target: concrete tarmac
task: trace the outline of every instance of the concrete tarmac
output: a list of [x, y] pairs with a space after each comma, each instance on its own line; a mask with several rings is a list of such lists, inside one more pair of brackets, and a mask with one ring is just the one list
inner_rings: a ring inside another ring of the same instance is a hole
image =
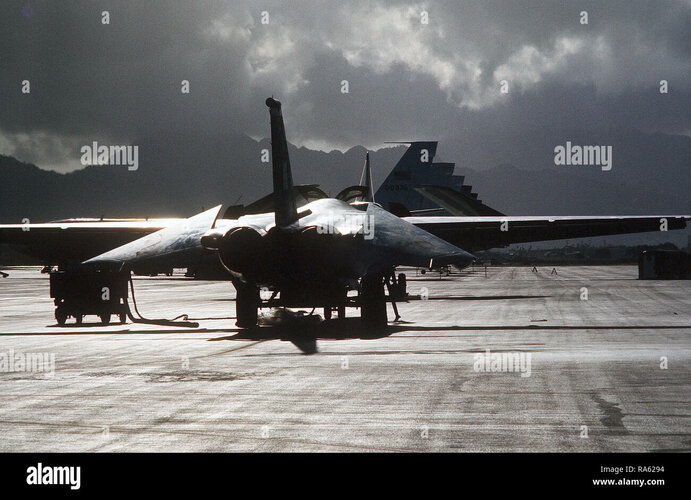
[[[406, 270], [411, 301], [398, 305], [403, 322], [390, 324], [385, 333], [369, 332], [360, 327], [355, 309], [349, 309], [347, 319], [317, 324], [307, 319], [246, 332], [235, 327], [234, 289], [229, 282], [194, 281], [178, 276], [134, 279], [138, 309], [145, 317], [172, 318], [184, 312], [201, 325], [197, 329], [128, 323], [102, 326], [96, 316], [86, 316], [83, 325], [56, 326], [46, 277], [36, 269], [2, 269], [10, 276], [0, 279], [0, 448], [3, 452], [358, 451], [607, 452], [691, 451], [691, 281], [639, 281], [635, 266], [559, 267], [551, 274], [551, 267], [521, 267], [476, 269], [446, 277]], [[20, 363], [33, 358], [31, 372]]]

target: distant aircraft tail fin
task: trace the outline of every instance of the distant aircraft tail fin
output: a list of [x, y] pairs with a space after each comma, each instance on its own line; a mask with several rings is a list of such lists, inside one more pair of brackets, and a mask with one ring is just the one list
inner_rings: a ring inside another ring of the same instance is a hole
[[422, 176], [429, 183], [429, 174], [433, 173], [436, 169], [431, 168], [437, 147], [437, 141], [416, 141], [408, 143], [409, 147], [383, 182], [374, 195], [378, 203], [390, 212], [395, 205], [391, 206], [391, 202], [405, 207], [409, 210], [431, 208], [435, 207], [433, 203], [414, 190], [414, 186], [419, 183]]
[[273, 178], [273, 184], [275, 199], [275, 222], [278, 227], [287, 226], [298, 220], [296, 204], [293, 195], [293, 183], [285, 131], [280, 102], [272, 98], [267, 98], [266, 104], [270, 111]]
[[375, 195], [378, 203], [392, 213], [403, 213], [431, 215], [436, 213], [435, 209], [440, 209], [452, 215], [465, 216], [493, 216], [502, 215], [500, 212], [484, 204], [470, 186], [464, 184], [464, 175], [454, 175], [455, 163], [434, 162], [437, 146], [437, 141], [413, 141], [394, 168], [377, 191]]
[[463, 186], [464, 189], [460, 191], [443, 186], [433, 185], [417, 185], [414, 189], [443, 209], [452, 215], [461, 216], [500, 216], [504, 214], [490, 207], [477, 198], [477, 194], [471, 191], [469, 186]]

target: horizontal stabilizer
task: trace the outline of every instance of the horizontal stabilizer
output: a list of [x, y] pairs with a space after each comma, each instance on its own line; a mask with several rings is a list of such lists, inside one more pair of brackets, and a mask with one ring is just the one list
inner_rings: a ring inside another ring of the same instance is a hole
[[211, 209], [121, 246], [85, 261], [84, 264], [105, 267], [116, 265], [126, 268], [140, 264], [169, 265], [173, 267], [185, 267], [196, 260], [203, 251], [200, 240], [202, 235], [212, 227], [221, 209], [221, 204]]

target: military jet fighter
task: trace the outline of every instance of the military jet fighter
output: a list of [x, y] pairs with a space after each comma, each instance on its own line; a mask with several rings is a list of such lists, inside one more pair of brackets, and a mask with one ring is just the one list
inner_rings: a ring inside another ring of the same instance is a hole
[[357, 290], [364, 323], [373, 326], [383, 326], [387, 324], [385, 285], [394, 274], [395, 266], [436, 267], [451, 264], [463, 269], [473, 261], [473, 255], [431, 234], [369, 202], [348, 203], [334, 198], [319, 199], [297, 208], [293, 194], [293, 182], [280, 101], [270, 98], [266, 102], [270, 112], [275, 212], [246, 215], [234, 220], [214, 220], [220, 206], [190, 219], [181, 225], [170, 227], [85, 261], [84, 265], [97, 267], [132, 266], [145, 262], [173, 260], [179, 264], [184, 255], [199, 247], [217, 251], [221, 262], [231, 275], [236, 291], [237, 326], [251, 327], [257, 324], [258, 308], [261, 304], [259, 291], [262, 286], [274, 292], [270, 305], [289, 307], [324, 307], [326, 312], [334, 308], [341, 310], [350, 303], [348, 292]]

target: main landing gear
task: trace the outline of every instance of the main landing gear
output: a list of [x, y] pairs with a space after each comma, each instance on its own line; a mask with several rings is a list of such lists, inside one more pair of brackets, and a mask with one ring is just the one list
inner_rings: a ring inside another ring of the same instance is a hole
[[260, 299], [259, 290], [257, 286], [250, 283], [234, 283], [237, 292], [236, 297], [236, 326], [243, 328], [251, 328], [257, 325], [258, 317], [258, 309], [261, 303]]
[[[321, 301], [320, 306], [324, 308], [324, 317], [327, 321], [331, 319], [336, 310], [340, 319], [345, 318], [345, 307], [360, 307], [362, 324], [369, 329], [379, 329], [384, 328], [388, 325], [387, 308], [387, 302], [392, 301], [397, 322], [400, 318], [395, 303], [407, 299], [405, 275], [400, 274], [397, 280], [393, 272], [389, 275], [381, 273], [363, 276], [360, 281], [358, 298], [350, 298], [346, 296], [347, 290], [337, 290], [329, 289], [332, 293], [327, 293], [321, 288], [321, 293], [311, 292], [305, 295], [300, 293], [309, 289], [309, 284], [279, 292], [275, 290], [271, 298], [267, 300], [262, 300], [259, 293], [259, 288], [256, 284], [249, 282], [233, 281], [236, 289], [236, 326], [243, 328], [251, 328], [256, 326], [258, 321], [258, 308], [263, 307], [314, 307], [315, 302]], [[389, 291], [389, 297], [385, 292], [385, 286]]]
[[361, 317], [363, 325], [370, 328], [382, 328], [386, 327], [388, 322], [386, 304], [386, 297], [384, 289], [385, 284], [383, 275], [369, 275], [363, 277], [361, 281], [360, 297]]

